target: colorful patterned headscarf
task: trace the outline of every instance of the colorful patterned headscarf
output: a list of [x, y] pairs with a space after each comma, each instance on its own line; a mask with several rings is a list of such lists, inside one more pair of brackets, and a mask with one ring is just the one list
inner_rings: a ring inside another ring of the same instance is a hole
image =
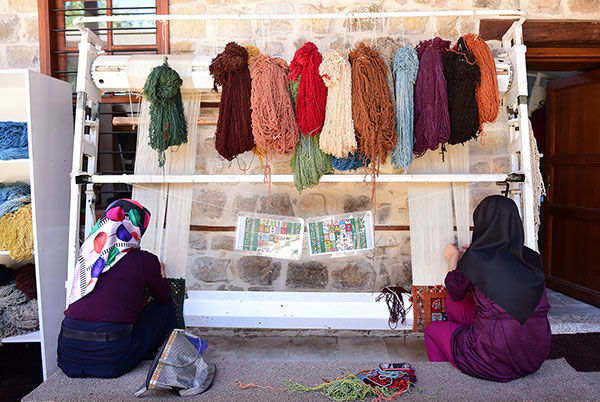
[[137, 202], [129, 199], [120, 199], [110, 204], [103, 215], [96, 223], [80, 248], [78, 260], [76, 264], [73, 283], [69, 299], [69, 305], [90, 293], [94, 288], [99, 276], [110, 269], [131, 250], [140, 248], [140, 240], [148, 225], [150, 218], [150, 212]]

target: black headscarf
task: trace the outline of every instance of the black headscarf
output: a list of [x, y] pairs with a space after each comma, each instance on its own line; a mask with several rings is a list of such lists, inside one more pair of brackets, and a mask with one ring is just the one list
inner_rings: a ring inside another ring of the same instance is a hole
[[457, 267], [472, 283], [490, 299], [498, 304], [522, 324], [526, 321], [541, 299], [544, 290], [545, 276], [542, 268], [540, 255], [524, 245], [524, 237], [523, 228], [516, 204], [511, 199], [501, 196], [489, 196], [478, 205], [473, 214], [474, 228], [472, 243], [459, 261]]

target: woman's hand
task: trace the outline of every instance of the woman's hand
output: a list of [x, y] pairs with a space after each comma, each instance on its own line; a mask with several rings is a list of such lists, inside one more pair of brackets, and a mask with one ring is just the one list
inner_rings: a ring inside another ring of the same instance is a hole
[[166, 278], [165, 270], [165, 266], [163, 262], [162, 261], [160, 262], [161, 276], [164, 278]]
[[445, 247], [444, 252], [444, 257], [445, 257], [450, 261], [455, 260], [453, 259], [458, 260], [461, 254], [459, 250], [455, 244], [449, 244]]

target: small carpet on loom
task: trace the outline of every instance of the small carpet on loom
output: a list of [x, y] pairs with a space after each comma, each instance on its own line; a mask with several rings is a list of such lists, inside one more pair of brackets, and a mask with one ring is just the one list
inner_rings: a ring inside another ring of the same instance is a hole
[[[117, 379], [70, 379], [60, 371], [54, 374], [38, 388], [24, 398], [23, 402], [52, 401], [135, 401], [139, 402], [158, 401], [169, 399], [220, 402], [242, 401], [246, 402], [321, 401], [326, 402], [330, 400], [316, 392], [286, 392], [261, 389], [241, 389], [233, 383], [237, 379], [245, 384], [252, 383], [279, 388], [285, 379], [309, 386], [315, 386], [323, 382], [323, 378], [332, 379], [350, 372], [355, 373], [366, 368], [376, 367], [380, 362], [337, 362], [257, 361], [225, 360], [216, 362], [217, 370], [212, 387], [202, 394], [188, 398], [182, 398], [167, 391], [149, 391], [138, 399], [131, 394], [144, 382], [150, 362], [145, 361], [131, 372]], [[417, 384], [428, 396], [419, 393], [403, 394], [395, 401], [431, 401], [431, 395], [440, 401], [600, 401], [600, 393], [593, 387], [563, 359], [545, 361], [538, 373], [507, 383], [499, 383], [477, 379], [461, 373], [449, 363], [416, 362], [412, 363], [418, 379]]]
[[564, 358], [575, 370], [585, 372], [595, 372], [600, 371], [600, 333], [583, 333], [579, 334], [562, 334], [552, 335], [551, 351], [548, 358], [553, 359]]

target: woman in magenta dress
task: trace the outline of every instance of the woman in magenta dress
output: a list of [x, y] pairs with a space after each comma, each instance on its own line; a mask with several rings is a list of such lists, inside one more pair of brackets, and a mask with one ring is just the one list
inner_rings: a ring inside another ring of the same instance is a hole
[[448, 245], [443, 253], [449, 259], [448, 273], [444, 281], [449, 295], [446, 301], [447, 321], [435, 321], [428, 325], [425, 331], [425, 344], [430, 361], [449, 361], [462, 372], [475, 377], [496, 381], [504, 382], [523, 377], [538, 370], [550, 352], [551, 334], [547, 314], [550, 309], [545, 293], [545, 277], [542, 268], [540, 255], [524, 245], [523, 228], [516, 205], [511, 199], [500, 196], [490, 196], [483, 200], [474, 211], [474, 227], [472, 243], [462, 256], [456, 246]]

